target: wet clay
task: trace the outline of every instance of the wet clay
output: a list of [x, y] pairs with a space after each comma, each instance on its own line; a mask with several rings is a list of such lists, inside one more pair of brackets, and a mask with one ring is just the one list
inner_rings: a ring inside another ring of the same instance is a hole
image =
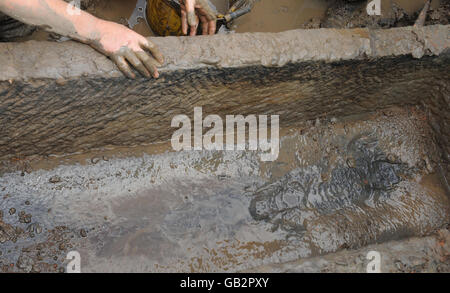
[[[292, 129], [290, 134], [281, 138], [280, 161], [261, 163], [256, 152], [185, 152], [91, 161], [84, 165], [61, 165], [49, 170], [38, 170], [23, 174], [16, 172], [3, 174], [0, 179], [2, 241], [0, 263], [5, 271], [53, 271], [65, 266], [64, 255], [70, 250], [78, 250], [84, 260], [81, 271], [200, 272], [233, 272], [272, 263], [282, 263], [308, 257], [407, 237], [427, 235], [447, 224], [449, 219], [448, 198], [435, 176], [439, 150], [431, 139], [432, 132], [420, 107], [388, 109], [353, 119], [316, 120]], [[276, 207], [264, 219], [255, 217], [252, 211], [253, 201], [271, 184], [286, 181], [280, 197], [271, 197]], [[288, 188], [299, 198], [308, 193], [306, 204], [294, 204], [283, 210], [283, 205], [292, 203]], [[321, 194], [314, 186], [321, 182], [327, 182]], [[333, 184], [344, 179], [341, 194]], [[309, 181], [312, 187], [306, 192]], [[362, 187], [361, 194], [354, 193]]]
[[254, 219], [268, 221], [274, 224], [274, 230], [280, 228], [295, 233], [302, 233], [305, 229], [301, 214], [308, 209], [316, 209], [318, 213], [329, 214], [352, 204], [359, 204], [376, 205], [381, 200], [389, 198], [389, 192], [399, 184], [401, 176], [405, 177], [408, 172], [401, 164], [403, 163], [390, 161], [384, 153], [377, 149], [377, 140], [373, 135], [363, 134], [353, 138], [346, 146], [344, 164], [331, 168], [326, 160], [316, 169], [298, 169], [288, 174], [276, 182], [264, 187], [256, 192], [250, 206], [250, 212]]
[[[342, 1], [335, 1], [328, 9], [326, 15], [320, 24], [320, 27], [331, 28], [352, 28], [359, 27], [382, 28], [397, 27], [414, 25], [424, 7], [425, 1], [411, 1], [407, 3], [400, 1], [396, 1], [386, 0], [381, 2], [381, 16], [368, 16], [366, 10], [366, 1], [350, 3]], [[427, 25], [436, 24], [448, 24], [450, 19], [450, 1], [433, 1], [428, 6], [427, 13], [422, 13], [422, 22]]]
[[[280, 1], [260, 0], [255, 2], [255, 6], [251, 13], [235, 21], [232, 29], [239, 33], [246, 32], [279, 32], [287, 30], [302, 28], [308, 29], [325, 27], [332, 28], [379, 27], [407, 26], [413, 24], [424, 4], [422, 0], [407, 1], [401, 0], [382, 0], [382, 17], [368, 16], [366, 10], [367, 1], [348, 1], [344, 0], [334, 1], [286, 0]], [[443, 1], [433, 0], [431, 7], [433, 16], [429, 16], [426, 24], [448, 24], [449, 15], [448, 0]]]
[[[84, 45], [68, 42], [61, 44], [32, 42], [0, 45], [2, 75], [0, 79], [0, 121], [3, 126], [0, 138], [0, 155], [5, 164], [0, 177], [0, 269], [6, 272], [53, 272], [65, 270], [67, 251], [78, 250], [82, 256], [82, 272], [235, 272], [269, 265], [270, 271], [307, 270], [301, 259], [338, 252], [337, 257], [329, 256], [330, 265], [317, 265], [319, 269], [337, 271], [334, 265], [345, 263], [348, 271], [363, 270], [363, 247], [384, 250], [380, 243], [405, 250], [386, 267], [393, 271], [448, 271], [446, 248], [447, 234], [412, 240], [414, 244], [405, 246], [404, 238], [446, 233], [450, 217], [448, 190], [440, 173], [448, 154], [448, 82], [449, 78], [448, 27], [439, 25], [419, 28], [290, 31], [278, 34], [245, 34], [192, 38], [156, 38], [155, 42], [168, 54], [161, 78], [153, 81], [125, 79], [108, 59]], [[170, 139], [170, 119], [177, 114], [191, 114], [193, 106], [203, 106], [205, 114], [280, 114], [282, 125], [280, 156], [276, 162], [261, 162], [257, 152], [171, 152], [168, 143], [144, 150], [141, 145]], [[413, 250], [430, 259], [428, 266], [409, 259]], [[40, 162], [39, 158], [59, 154], [66, 164]], [[33, 168], [26, 163], [31, 155], [38, 159]], [[116, 147], [128, 155], [114, 157]], [[86, 151], [94, 151], [96, 156], [88, 157]], [[21, 165], [21, 169], [10, 168], [13, 164]], [[75, 158], [65, 154], [77, 151]]]
[[[233, 34], [194, 38], [157, 38], [151, 39], [166, 53], [165, 66], [161, 70], [161, 78], [150, 82], [126, 80], [107, 58], [80, 44], [68, 43], [55, 44], [39, 42], [18, 43], [13, 51], [10, 44], [0, 45], [0, 52], [7, 57], [0, 60], [4, 69], [0, 85], [2, 114], [0, 118], [5, 126], [4, 135], [0, 137], [0, 156], [5, 159], [21, 158], [33, 155], [46, 155], [70, 153], [111, 146], [126, 146], [167, 141], [171, 135], [171, 118], [177, 114], [192, 113], [193, 106], [204, 106], [205, 115], [210, 113], [224, 115], [252, 113], [256, 107], [262, 112], [282, 115], [281, 123], [283, 127], [325, 115], [341, 116], [367, 112], [380, 108], [406, 103], [414, 104], [425, 99], [423, 93], [427, 92], [429, 98], [446, 94], [447, 69], [448, 63], [445, 51], [449, 44], [442, 36], [447, 34], [446, 26], [426, 26], [417, 30], [406, 28], [368, 31], [359, 29], [351, 31], [322, 30], [318, 33], [311, 30], [290, 31], [274, 35]], [[36, 58], [41, 66], [30, 70], [29, 64]], [[377, 61], [368, 61], [365, 56], [370, 56]], [[402, 94], [407, 89], [409, 96]], [[361, 91], [363, 85], [367, 90]]]
[[370, 251], [378, 251], [382, 256], [382, 262], [381, 273], [445, 273], [450, 271], [449, 250], [450, 252], [450, 232], [447, 228], [438, 231], [431, 236], [420, 238], [415, 238], [399, 241], [393, 241], [381, 244], [373, 245], [357, 250], [346, 250], [336, 253], [320, 257], [302, 259], [297, 261], [280, 264], [271, 264], [243, 271], [247, 273], [352, 273], [367, 273], [367, 267], [369, 263], [367, 256]]

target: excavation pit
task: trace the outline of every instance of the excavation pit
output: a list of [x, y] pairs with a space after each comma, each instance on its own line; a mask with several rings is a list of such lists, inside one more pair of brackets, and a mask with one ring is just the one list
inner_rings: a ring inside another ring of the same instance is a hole
[[[450, 76], [449, 25], [433, 25], [418, 28], [293, 30], [277, 33], [245, 33], [192, 38], [183, 37], [151, 38], [165, 53], [165, 62], [158, 80], [126, 79], [106, 57], [83, 45], [74, 42], [54, 43], [46, 42], [0, 43], [0, 121], [2, 128], [0, 139], [0, 159], [2, 163], [0, 182], [0, 264], [3, 271], [56, 271], [65, 269], [67, 252], [75, 250], [81, 253], [83, 271], [228, 272], [247, 270], [280, 270], [279, 264], [351, 249], [363, 250], [369, 245], [382, 245], [394, 240], [430, 235], [449, 224], [449, 84]], [[170, 125], [175, 115], [193, 116], [194, 107], [202, 107], [204, 117], [213, 113], [225, 119], [225, 115], [280, 115], [280, 153], [274, 162], [262, 162], [257, 151], [172, 151], [169, 141], [175, 129]], [[404, 254], [412, 253], [413, 246], [404, 246]], [[448, 271], [448, 264], [442, 263], [440, 268]]]

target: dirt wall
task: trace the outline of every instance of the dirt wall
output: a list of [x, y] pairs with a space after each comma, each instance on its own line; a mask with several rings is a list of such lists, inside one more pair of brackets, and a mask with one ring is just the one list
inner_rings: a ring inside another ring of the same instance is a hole
[[331, 29], [290, 31], [276, 34], [241, 34], [192, 38], [153, 38], [165, 54], [166, 61], [159, 80], [127, 80], [108, 59], [86, 46], [70, 42], [58, 44], [42, 42], [8, 43], [0, 44], [0, 122], [2, 126], [0, 141], [0, 158], [69, 153], [112, 145], [119, 146], [158, 142], [170, 139], [171, 119], [177, 114], [192, 114], [194, 106], [203, 106], [204, 114], [279, 114], [282, 126], [319, 117], [347, 115], [369, 111], [397, 104], [412, 104], [437, 96], [449, 96], [449, 62], [449, 26], [436, 25], [420, 29], [402, 28], [387, 30], [335, 30]]

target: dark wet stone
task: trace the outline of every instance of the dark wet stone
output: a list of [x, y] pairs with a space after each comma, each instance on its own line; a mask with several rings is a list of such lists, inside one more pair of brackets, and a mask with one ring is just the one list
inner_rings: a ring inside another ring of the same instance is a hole
[[[38, 234], [42, 233], [42, 228], [39, 223], [32, 223], [34, 224], [30, 224], [27, 228], [27, 230], [30, 234], [30, 236], [34, 233]], [[30, 219], [31, 221], [31, 217], [30, 215]]]
[[299, 168], [289, 173], [277, 181], [262, 187], [255, 194], [250, 204], [249, 211], [255, 220], [272, 222], [274, 230], [281, 228], [290, 232], [301, 234], [305, 229], [301, 219], [301, 212], [312, 209], [321, 214], [329, 214], [348, 206], [376, 201], [382, 198], [388, 198], [390, 190], [394, 188], [400, 181], [400, 175], [403, 169], [403, 165], [396, 162], [390, 162], [383, 153], [378, 150], [376, 139], [370, 135], [361, 134], [355, 137], [347, 146], [347, 153], [351, 158], [352, 163], [350, 168], [347, 160], [345, 165], [337, 165], [332, 169], [329, 181], [322, 181], [322, 172], [309, 168]]
[[24, 223], [28, 224], [32, 222], [31, 221], [32, 215], [31, 214], [27, 214], [23, 211], [21, 211], [18, 216], [19, 216], [19, 221], [20, 223]]
[[33, 260], [30, 257], [23, 255], [19, 257], [17, 261], [17, 266], [18, 268], [23, 270], [26, 272], [30, 272], [32, 269], [33, 264]]
[[66, 244], [64, 243], [60, 243], [58, 247], [60, 251], [61, 250], [65, 250], [66, 248]]
[[62, 181], [60, 177], [56, 175], [54, 176], [49, 179], [50, 184], [51, 183], [58, 183]]

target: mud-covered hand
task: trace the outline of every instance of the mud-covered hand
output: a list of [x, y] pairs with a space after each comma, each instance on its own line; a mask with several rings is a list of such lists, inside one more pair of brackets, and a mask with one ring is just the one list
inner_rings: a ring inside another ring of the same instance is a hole
[[[156, 46], [142, 36], [119, 24], [99, 19], [92, 15], [82, 10], [77, 9], [70, 3], [60, 0], [0, 0], [0, 11], [21, 21], [28, 24], [45, 28], [48, 31], [60, 34], [90, 45], [113, 59], [121, 70], [129, 77], [134, 78], [135, 76], [128, 63], [132, 65], [145, 76], [158, 77], [157, 67], [163, 63], [163, 58]], [[150, 54], [144, 50], [149, 50]]]
[[182, 30], [183, 34], [188, 35], [188, 25], [190, 29], [189, 36], [195, 36], [197, 31], [198, 26], [200, 20], [202, 27], [202, 35], [210, 35], [215, 34], [216, 28], [216, 14], [210, 6], [207, 0], [182, 0], [180, 4], [181, 4], [181, 8]]
[[146, 38], [122, 25], [113, 22], [105, 21], [100, 21], [97, 27], [98, 35], [89, 42], [91, 46], [108, 56], [114, 61], [122, 72], [131, 78], [136, 78], [128, 63], [129, 63], [143, 75], [147, 77], [153, 76], [155, 78], [160, 77], [157, 68], [163, 64], [163, 56], [155, 45]]

